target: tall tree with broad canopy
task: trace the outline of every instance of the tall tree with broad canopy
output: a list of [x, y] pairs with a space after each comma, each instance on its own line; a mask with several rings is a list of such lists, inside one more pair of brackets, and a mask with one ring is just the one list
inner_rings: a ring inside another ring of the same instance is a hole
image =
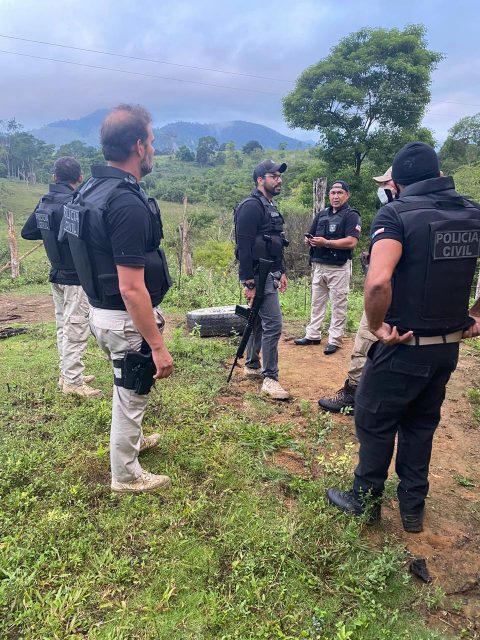
[[480, 112], [474, 115], [462, 118], [449, 130], [449, 134], [442, 147], [439, 154], [442, 169], [447, 173], [451, 173], [461, 166], [475, 164], [480, 162]]
[[361, 165], [372, 149], [380, 147], [387, 151], [387, 157], [394, 157], [399, 138], [413, 140], [430, 99], [431, 73], [442, 58], [442, 54], [429, 50], [425, 38], [425, 28], [420, 25], [411, 25], [402, 30], [397, 29], [365, 28], [344, 38], [333, 48], [328, 56], [304, 71], [297, 81], [295, 89], [283, 99], [284, 115], [289, 126], [318, 131], [325, 150], [324, 158], [335, 167], [353, 166], [354, 175], [360, 175]]

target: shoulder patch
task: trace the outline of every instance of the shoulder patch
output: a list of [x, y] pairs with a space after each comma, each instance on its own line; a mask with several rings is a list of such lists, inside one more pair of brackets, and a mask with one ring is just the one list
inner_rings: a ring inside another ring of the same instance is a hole
[[383, 227], [378, 229], [372, 234], [371, 238], [373, 239], [378, 235], [385, 232], [385, 228]]

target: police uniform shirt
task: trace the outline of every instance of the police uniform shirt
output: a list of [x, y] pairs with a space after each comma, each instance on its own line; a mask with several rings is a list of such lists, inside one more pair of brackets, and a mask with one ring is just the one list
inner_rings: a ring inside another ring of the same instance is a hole
[[111, 243], [113, 258], [116, 265], [136, 267], [145, 267], [147, 249], [153, 234], [152, 220], [147, 207], [139, 200], [138, 196], [125, 190], [120, 196], [116, 197], [108, 208], [104, 216]]
[[[345, 235], [342, 237], [353, 237], [359, 240], [361, 229], [361, 220], [357, 211], [350, 206], [348, 202], [345, 202], [336, 213], [342, 213], [345, 217]], [[316, 213], [308, 233], [315, 237], [319, 218], [325, 210]], [[321, 261], [315, 257], [315, 252], [313, 252], [312, 259], [313, 262]], [[329, 205], [328, 210], [329, 214], [333, 214], [333, 209]]]
[[[249, 198], [238, 207], [236, 214], [236, 230], [237, 252], [239, 263], [239, 277], [241, 281], [253, 279], [255, 262], [252, 256], [252, 248], [254, 244], [258, 228], [263, 224], [264, 218], [264, 210], [261, 201], [257, 198]], [[284, 273], [284, 268], [283, 264], [279, 259], [271, 268], [272, 272], [278, 271]], [[259, 193], [255, 188], [252, 193]]]

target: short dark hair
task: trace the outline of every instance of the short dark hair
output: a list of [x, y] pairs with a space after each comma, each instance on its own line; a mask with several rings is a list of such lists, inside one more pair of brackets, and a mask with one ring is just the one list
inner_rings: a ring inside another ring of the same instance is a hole
[[133, 145], [139, 140], [145, 142], [148, 136], [148, 126], [151, 125], [152, 119], [150, 114], [146, 109], [139, 105], [120, 104], [111, 111], [103, 121], [100, 134], [102, 149], [105, 160], [118, 161], [126, 161], [131, 154]]
[[57, 159], [54, 164], [53, 171], [55, 178], [58, 182], [62, 182], [75, 183], [79, 181], [82, 171], [80, 164], [74, 157], [65, 156]]

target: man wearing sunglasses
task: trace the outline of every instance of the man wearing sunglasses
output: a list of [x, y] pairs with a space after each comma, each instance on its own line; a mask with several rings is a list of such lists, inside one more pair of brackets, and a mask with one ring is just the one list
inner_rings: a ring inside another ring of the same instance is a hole
[[[256, 296], [256, 279], [260, 259], [270, 260], [272, 264], [266, 283], [258, 318], [247, 347], [247, 355], [244, 373], [247, 378], [263, 378], [262, 392], [273, 399], [284, 400], [289, 399], [289, 393], [281, 387], [278, 381], [278, 344], [282, 329], [282, 320], [278, 292], [283, 293], [287, 287], [283, 256], [284, 247], [288, 245], [283, 232], [284, 221], [272, 199], [281, 192], [282, 176], [288, 166], [284, 163], [279, 164], [271, 160], [265, 160], [255, 167], [253, 174], [255, 185], [250, 196], [237, 205], [234, 216], [235, 222], [236, 256], [239, 261], [239, 277], [245, 289], [245, 296], [249, 304]], [[262, 350], [262, 365], [258, 357]]]

